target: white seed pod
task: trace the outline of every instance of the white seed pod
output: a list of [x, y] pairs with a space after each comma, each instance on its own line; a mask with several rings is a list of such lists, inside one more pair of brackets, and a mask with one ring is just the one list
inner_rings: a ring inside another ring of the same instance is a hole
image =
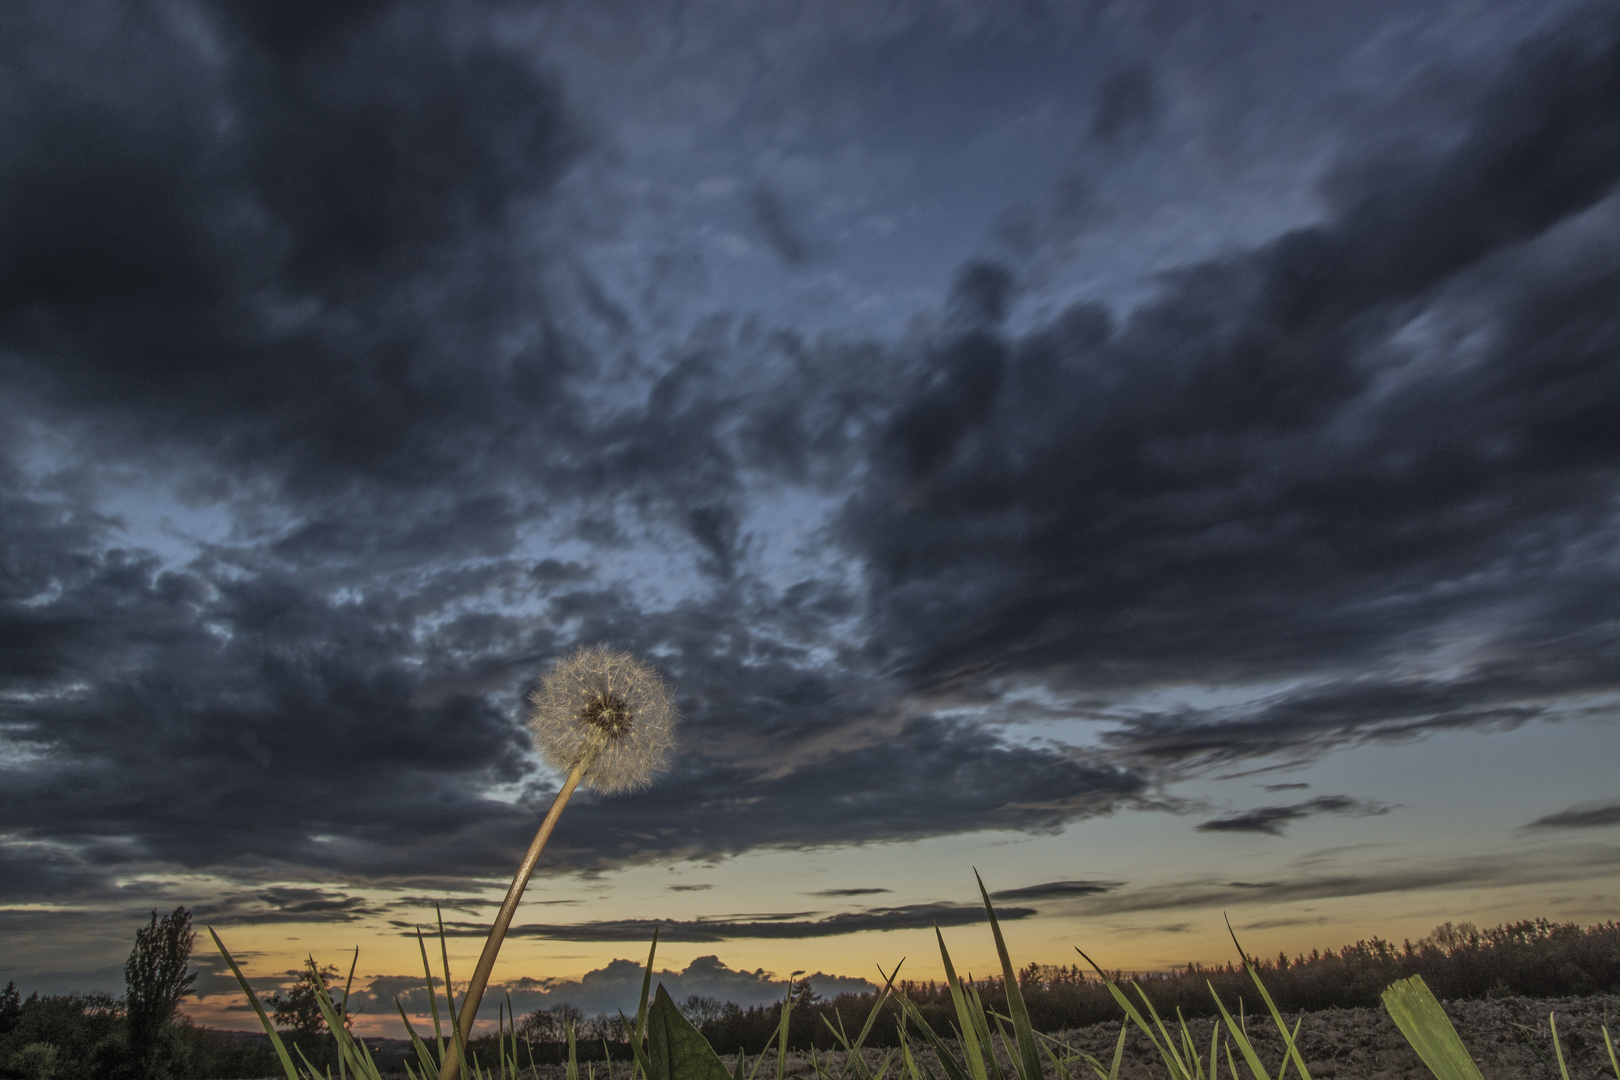
[[654, 775], [667, 767], [679, 714], [665, 681], [648, 665], [625, 653], [590, 645], [559, 661], [529, 698], [531, 709], [528, 722], [537, 748], [551, 766], [566, 772], [586, 760], [583, 782], [607, 795], [648, 787]]

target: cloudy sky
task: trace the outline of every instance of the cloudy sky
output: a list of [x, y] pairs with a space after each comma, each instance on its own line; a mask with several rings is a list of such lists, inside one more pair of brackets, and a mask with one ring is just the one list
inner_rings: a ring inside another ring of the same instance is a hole
[[[522, 701], [556, 658], [595, 642], [644, 654], [674, 683], [685, 720], [674, 768], [644, 794], [574, 800], [495, 972], [524, 1009], [567, 997], [591, 1011], [621, 1005], [656, 921], [671, 989], [763, 1001], [798, 969], [836, 990], [907, 957], [908, 975], [937, 975], [936, 921], [970, 970], [990, 963], [971, 868], [999, 893], [1016, 959], [1068, 963], [1077, 944], [1113, 968], [1229, 959], [1222, 911], [1256, 953], [1421, 935], [1445, 919], [1614, 918], [1620, 882], [1620, 22], [1609, 4], [1419, 0], [1327, 4], [1123, 2], [593, 0], [589, 3], [16, 0], [0, 9], [0, 970], [24, 990], [121, 989], [121, 963], [145, 914], [183, 904], [224, 936], [267, 990], [305, 955], [358, 965], [380, 1026], [418, 963], [415, 933], [442, 904], [454, 964], [469, 972], [490, 912], [559, 780], [529, 748]], [[208, 1022], [248, 1020], [201, 944]]]

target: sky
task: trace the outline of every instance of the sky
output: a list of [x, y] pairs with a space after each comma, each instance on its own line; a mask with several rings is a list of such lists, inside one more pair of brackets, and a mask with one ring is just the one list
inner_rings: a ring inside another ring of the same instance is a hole
[[[591, 3], [16, 0], [0, 12], [0, 976], [27, 992], [118, 991], [136, 928], [181, 904], [219, 933], [265, 993], [310, 957], [356, 971], [366, 1033], [398, 1035], [393, 997], [421, 1012], [419, 929], [443, 926], [457, 980], [561, 779], [529, 745], [524, 699], [555, 662], [583, 644], [633, 651], [671, 681], [683, 718], [672, 768], [643, 793], [575, 796], [540, 865], [492, 980], [524, 1012], [566, 1000], [590, 1012], [630, 1006], [654, 925], [670, 992], [763, 1003], [803, 971], [822, 994], [860, 987], [905, 958], [905, 977], [938, 978], [937, 923], [963, 971], [994, 967], [974, 869], [995, 897], [1015, 961], [1145, 970], [1233, 959], [1223, 914], [1254, 955], [1424, 935], [1442, 921], [1608, 921], [1620, 902], [1620, 19], [1607, 3], [1414, 0], [1329, 3], [595, 0]], [[254, 1021], [204, 932], [195, 951], [198, 1021], [245, 1029]]]

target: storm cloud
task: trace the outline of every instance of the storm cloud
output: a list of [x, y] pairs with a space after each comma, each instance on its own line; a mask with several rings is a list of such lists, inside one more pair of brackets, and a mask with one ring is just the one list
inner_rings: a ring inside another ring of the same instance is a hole
[[[0, 902], [127, 905], [120, 883], [144, 873], [206, 876], [222, 924], [381, 918], [361, 885], [454, 896], [504, 879], [557, 782], [528, 747], [521, 702], [551, 661], [583, 642], [647, 654], [678, 687], [685, 742], [668, 776], [629, 799], [578, 796], [547, 857], [576, 872], [995, 832], [1050, 836], [1085, 818], [1176, 808], [1164, 785], [1219, 765], [1311, 761], [1341, 747], [1603, 715], [1620, 682], [1615, 503], [1620, 456], [1620, 23], [1604, 5], [1571, 6], [1513, 31], [1512, 46], [1436, 62], [1455, 91], [1413, 120], [1425, 138], [1379, 131], [1389, 100], [1345, 118], [1333, 145], [1276, 148], [1315, 162], [1300, 218], [1182, 248], [1106, 297], [1059, 279], [1033, 241], [1006, 257], [968, 246], [943, 266], [920, 234], [993, 236], [1025, 191], [966, 213], [973, 169], [1023, 169], [996, 133], [1057, 116], [1073, 154], [1045, 162], [1071, 238], [1130, 214], [1118, 175], [1180, 145], [1200, 67], [1109, 57], [1071, 86], [1060, 26], [986, 14], [969, 28], [834, 5], [739, 112], [723, 66], [695, 61], [669, 106], [719, 101], [740, 139], [787, 131], [804, 151], [752, 154], [781, 184], [709, 174], [717, 149], [693, 135], [661, 195], [636, 204], [638, 156], [663, 128], [592, 105], [618, 100], [501, 5], [377, 2], [343, 7], [20, 2], [0, 26], [0, 722]], [[809, 937], [975, 920], [972, 907], [904, 904], [821, 917], [657, 922], [670, 941]], [[1253, 810], [1196, 827], [1271, 834], [1309, 814], [1377, 811], [1348, 794]], [[999, 900], [1127, 904], [1132, 888], [1076, 878], [999, 891]], [[915, 106], [912, 95], [966, 123], [1003, 106], [978, 143], [861, 111]], [[827, 329], [854, 272], [845, 257], [888, 267], [863, 287], [889, 323]], [[533, 924], [513, 931], [554, 940], [645, 941], [654, 921]], [[1006, 102], [958, 103], [957, 52], [969, 35]], [[1232, 90], [1199, 152], [1236, 170], [1246, 123]], [[1408, 888], [1397, 876], [1267, 886], [1280, 899]], [[646, 79], [667, 72], [662, 21], [648, 20], [622, 42]], [[749, 290], [779, 271], [798, 276], [782, 309], [753, 310]], [[1602, 806], [1541, 817], [1536, 829], [1611, 824]], [[682, 237], [744, 260], [729, 278]], [[1062, 92], [1039, 110], [1019, 97], [1044, 77]], [[727, 35], [694, 16], [696, 55]], [[1221, 903], [1236, 887], [1205, 882], [1196, 894]], [[902, 199], [896, 175], [937, 185]], [[1410, 881], [1472, 881], [1453, 868]]]

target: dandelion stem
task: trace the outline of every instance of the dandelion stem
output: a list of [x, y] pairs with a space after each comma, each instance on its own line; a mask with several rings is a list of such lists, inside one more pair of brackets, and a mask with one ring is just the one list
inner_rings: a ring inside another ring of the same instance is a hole
[[[586, 756], [574, 765], [537, 832], [516, 872], [505, 899], [494, 921], [474, 973], [464, 995], [458, 1021], [458, 1028], [464, 1047], [469, 1039], [472, 1026], [495, 961], [513, 917], [542, 851], [571, 796], [592, 762], [591, 756]], [[452, 1052], [447, 1054], [441, 1065], [439, 1080], [453, 1080], [459, 1068], [458, 1055]]]

